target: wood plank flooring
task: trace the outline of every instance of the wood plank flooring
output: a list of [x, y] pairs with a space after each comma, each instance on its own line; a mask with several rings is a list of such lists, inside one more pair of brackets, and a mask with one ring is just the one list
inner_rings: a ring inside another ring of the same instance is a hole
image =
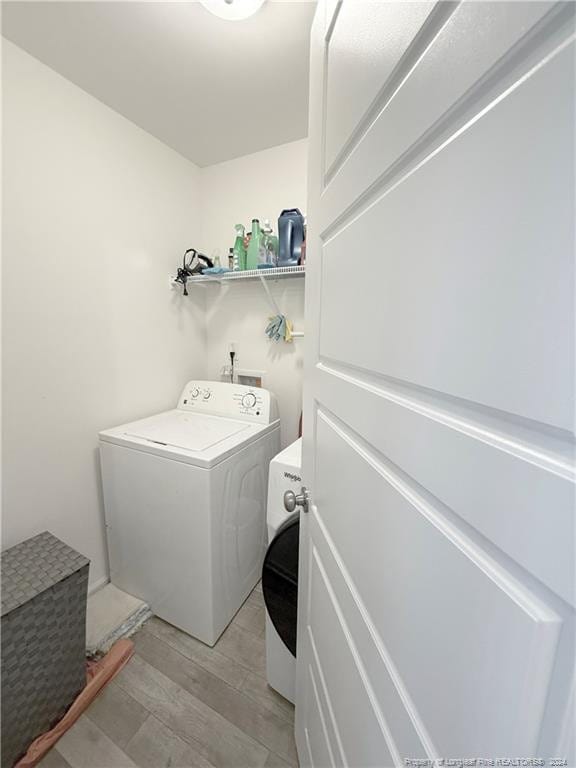
[[136, 652], [131, 661], [41, 762], [41, 768], [120, 768], [131, 766], [142, 768], [290, 768], [298, 765], [293, 733], [295, 708], [268, 686], [265, 677], [264, 602], [259, 584], [237, 614], [214, 648], [210, 648], [157, 618], [150, 619], [134, 637]]

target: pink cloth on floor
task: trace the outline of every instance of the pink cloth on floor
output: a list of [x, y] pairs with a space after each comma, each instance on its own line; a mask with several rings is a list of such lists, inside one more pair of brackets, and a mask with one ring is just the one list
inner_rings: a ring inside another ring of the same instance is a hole
[[104, 687], [125, 665], [130, 659], [134, 652], [134, 643], [124, 638], [114, 643], [111, 649], [101, 660], [93, 662], [87, 662], [87, 682], [86, 686], [77, 697], [64, 716], [51, 730], [39, 736], [33, 741], [25, 755], [15, 764], [14, 768], [33, 768], [45, 755], [49, 750], [79, 718]]

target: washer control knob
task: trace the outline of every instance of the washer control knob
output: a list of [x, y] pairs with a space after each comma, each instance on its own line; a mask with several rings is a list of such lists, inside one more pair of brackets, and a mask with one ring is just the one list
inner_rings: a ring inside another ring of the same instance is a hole
[[193, 398], [197, 398], [199, 394], [199, 389], [197, 388], [193, 388], [190, 393], [191, 397]]
[[211, 396], [211, 391], [209, 390], [205, 390], [203, 394], [203, 398], [204, 400], [208, 400]]
[[251, 408], [255, 406], [256, 402], [256, 396], [252, 393], [248, 393], [242, 396], [242, 406], [246, 408]]

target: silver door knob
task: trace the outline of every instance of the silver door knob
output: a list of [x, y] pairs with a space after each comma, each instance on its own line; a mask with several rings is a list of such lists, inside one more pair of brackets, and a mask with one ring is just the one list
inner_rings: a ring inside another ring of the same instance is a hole
[[289, 490], [284, 493], [284, 505], [286, 512], [293, 513], [297, 507], [301, 507], [304, 512], [308, 512], [308, 506], [309, 496], [306, 488], [302, 487], [300, 494], [296, 494], [292, 491]]

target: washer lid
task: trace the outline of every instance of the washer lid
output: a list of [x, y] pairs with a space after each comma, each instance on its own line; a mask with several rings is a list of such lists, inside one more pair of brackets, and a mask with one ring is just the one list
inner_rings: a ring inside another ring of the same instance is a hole
[[249, 429], [249, 424], [243, 423], [233, 420], [195, 413], [192, 414], [180, 411], [173, 411], [168, 413], [161, 419], [154, 417], [146, 419], [129, 426], [125, 432], [126, 436], [148, 441], [156, 444], [178, 448], [189, 451], [201, 452], [222, 441]]
[[278, 420], [265, 425], [194, 412], [189, 412], [176, 409], [100, 432], [99, 436], [101, 444], [108, 443], [209, 469], [262, 437], [279, 429]]

